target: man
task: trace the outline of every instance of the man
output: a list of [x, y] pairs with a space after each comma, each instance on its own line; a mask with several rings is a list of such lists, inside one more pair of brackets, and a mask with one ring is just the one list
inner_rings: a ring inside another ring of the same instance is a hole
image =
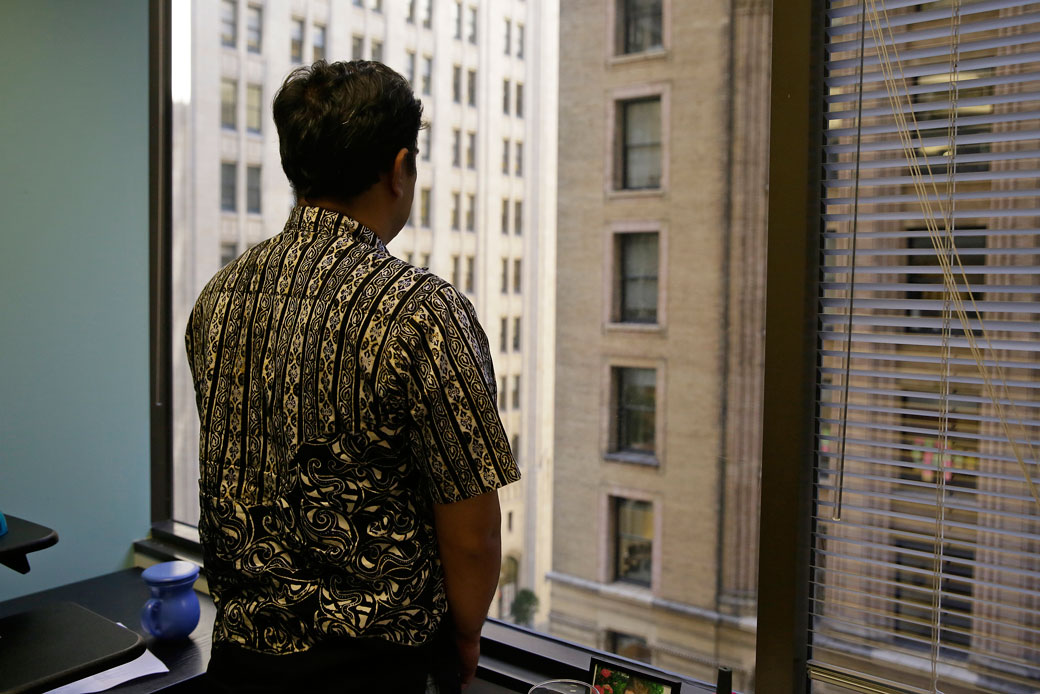
[[283, 166], [298, 199], [283, 232], [253, 248], [220, 271], [200, 293], [185, 336], [200, 416], [200, 529], [208, 581], [217, 609], [209, 676], [217, 691], [340, 692], [455, 692], [475, 675], [481, 628], [497, 583], [500, 555], [498, 488], [520, 478], [496, 409], [496, 386], [487, 340], [469, 301], [446, 281], [393, 257], [385, 248], [409, 218], [416, 179], [416, 146], [422, 108], [403, 77], [378, 62], [317, 63], [290, 73], [275, 98], [273, 108]]

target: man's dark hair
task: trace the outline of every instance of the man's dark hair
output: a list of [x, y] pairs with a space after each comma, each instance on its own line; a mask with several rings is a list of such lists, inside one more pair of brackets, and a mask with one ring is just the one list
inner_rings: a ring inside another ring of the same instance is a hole
[[273, 115], [279, 136], [282, 166], [298, 197], [350, 200], [376, 183], [380, 175], [392, 168], [397, 153], [403, 148], [409, 149], [408, 166], [414, 171], [418, 132], [422, 125], [422, 104], [414, 95], [408, 82], [398, 73], [381, 63], [369, 61], [334, 62], [320, 60], [311, 65], [298, 68], [289, 74], [274, 98]]

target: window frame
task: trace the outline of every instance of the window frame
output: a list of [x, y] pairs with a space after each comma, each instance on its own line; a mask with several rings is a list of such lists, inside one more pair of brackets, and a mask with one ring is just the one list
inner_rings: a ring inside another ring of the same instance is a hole
[[[664, 410], [667, 385], [667, 371], [665, 362], [661, 359], [618, 357], [607, 357], [602, 373], [601, 388], [602, 397], [601, 406], [601, 458], [605, 461], [617, 463], [627, 463], [663, 469], [666, 461], [664, 422], [661, 414]], [[654, 449], [652, 453], [620, 449], [618, 443], [619, 428], [617, 415], [619, 404], [620, 369], [644, 369], [653, 370], [655, 374], [654, 413]]]
[[[604, 273], [603, 302], [603, 322], [605, 330], [623, 332], [663, 332], [667, 329], [668, 278], [667, 265], [668, 251], [668, 225], [660, 220], [626, 220], [614, 222], [608, 226], [604, 239], [604, 253], [609, 271]], [[619, 319], [618, 306], [619, 297], [618, 274], [622, 259], [619, 253], [619, 239], [621, 235], [634, 233], [656, 233], [658, 237], [658, 271], [657, 312], [656, 321], [652, 323], [624, 322]]]
[[[670, 130], [670, 84], [658, 82], [619, 88], [612, 91], [606, 101], [607, 115], [607, 123], [604, 154], [605, 168], [604, 191], [608, 199], [661, 196], [669, 192], [670, 186], [669, 168], [671, 143]], [[660, 161], [660, 176], [658, 188], [621, 188], [624, 171], [620, 143], [623, 132], [619, 116], [620, 107], [623, 102], [654, 98], [660, 98], [661, 128]]]
[[[642, 591], [654, 595], [660, 591], [662, 561], [661, 552], [663, 525], [660, 501], [656, 495], [632, 486], [609, 485], [600, 496], [599, 523], [600, 530], [599, 575], [601, 584], [624, 586], [630, 590]], [[614, 499], [623, 499], [648, 503], [652, 506], [654, 534], [651, 549], [651, 576], [649, 585], [617, 579], [614, 572], [616, 564], [616, 515]]]
[[661, 39], [661, 46], [633, 53], [618, 52], [620, 26], [617, 25], [621, 19], [619, 11], [619, 4], [627, 0], [608, 0], [606, 11], [607, 15], [606, 28], [606, 34], [604, 38], [604, 57], [608, 64], [618, 64], [665, 58], [672, 50], [671, 39], [672, 0], [662, 0]]

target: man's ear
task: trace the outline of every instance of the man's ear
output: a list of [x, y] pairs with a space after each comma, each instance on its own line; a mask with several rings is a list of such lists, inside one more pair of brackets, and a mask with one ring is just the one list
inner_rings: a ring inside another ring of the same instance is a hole
[[400, 196], [404, 195], [406, 182], [411, 173], [411, 168], [409, 162], [409, 158], [410, 154], [408, 148], [402, 148], [396, 155], [392, 171], [390, 180], [392, 191], [396, 196]]

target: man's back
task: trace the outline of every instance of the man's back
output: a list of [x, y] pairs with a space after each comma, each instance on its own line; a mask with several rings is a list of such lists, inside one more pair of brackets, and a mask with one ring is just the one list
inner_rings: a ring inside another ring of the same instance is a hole
[[495, 385], [487, 342], [468, 301], [444, 281], [390, 256], [373, 232], [344, 215], [312, 207], [295, 208], [283, 233], [254, 248], [218, 273], [199, 297], [186, 336], [200, 414], [200, 526], [209, 580], [218, 610], [214, 643], [234, 643], [258, 653], [283, 654], [303, 651], [335, 637], [371, 637], [406, 646], [429, 642], [447, 609], [432, 520], [432, 504], [459, 501], [487, 492], [519, 478], [496, 410]]

